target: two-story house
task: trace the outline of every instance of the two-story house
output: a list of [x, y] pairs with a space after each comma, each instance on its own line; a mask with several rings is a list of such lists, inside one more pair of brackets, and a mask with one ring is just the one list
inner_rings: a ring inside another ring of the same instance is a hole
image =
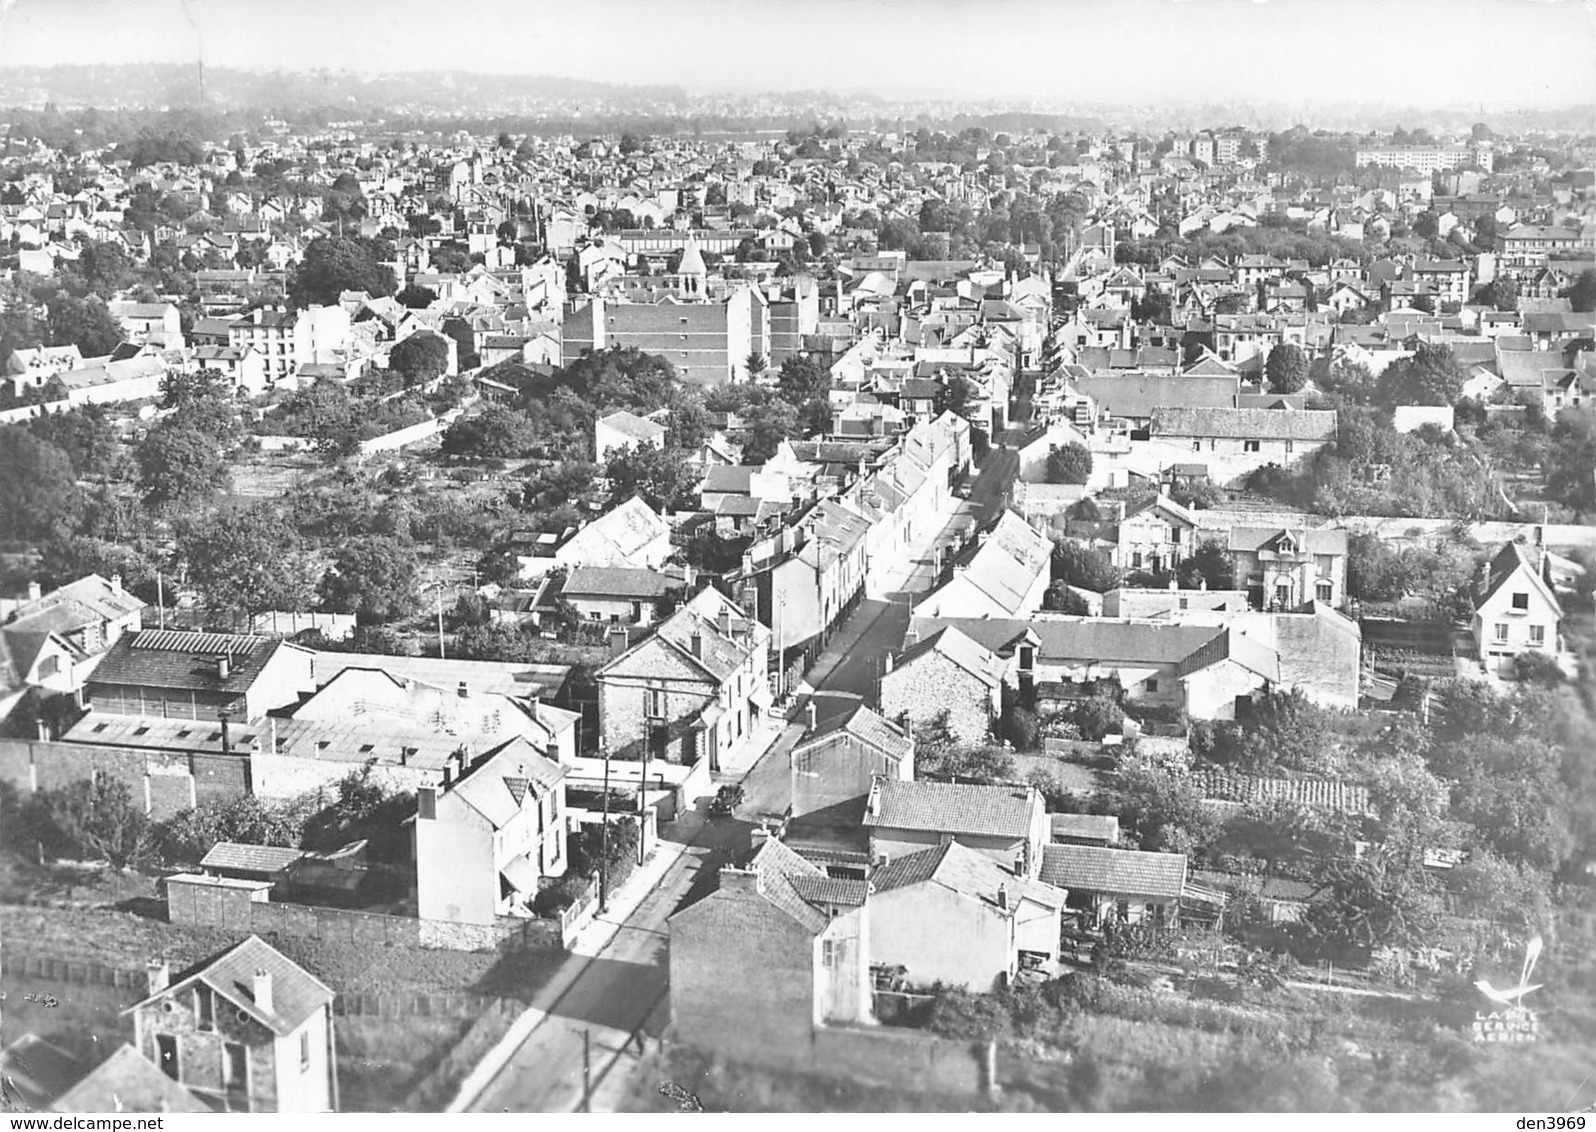
[[974, 541], [953, 559], [949, 578], [923, 598], [914, 609], [917, 615], [1024, 617], [1039, 610], [1051, 578], [1050, 566], [1053, 544], [1048, 537], [1034, 529], [1012, 511], [1004, 510], [990, 529], [979, 531]]
[[955, 839], [892, 859], [871, 871], [870, 938], [872, 964], [902, 966], [911, 985], [926, 986], [938, 983], [984, 992], [1011, 978], [1024, 966], [1057, 961], [1066, 891], [1019, 873]]
[[679, 1041], [735, 1059], [794, 1068], [812, 1056], [815, 1031], [824, 1026], [866, 1023], [872, 1020], [868, 888], [866, 881], [833, 878], [774, 838], [764, 842], [745, 867], [722, 869], [716, 890], [672, 915], [669, 921], [669, 980], [672, 1027]]
[[537, 894], [540, 877], [563, 875], [567, 868], [565, 791], [563, 781], [571, 769], [547, 757], [522, 736], [475, 762], [446, 769], [442, 788], [424, 787], [417, 790], [416, 850], [418, 915], [424, 919], [491, 925], [499, 915], [527, 914], [527, 904]]
[[1049, 827], [1044, 801], [1034, 786], [908, 781], [880, 777], [872, 784], [863, 823], [868, 832], [872, 860], [883, 863], [952, 841], [983, 854], [1017, 876], [1035, 878], [1041, 866], [1043, 848], [1049, 842]]
[[1002, 667], [995, 656], [959, 629], [950, 627], [911, 642], [898, 656], [885, 658], [886, 669], [881, 676], [878, 696], [882, 716], [912, 727], [930, 724], [945, 712], [948, 729], [960, 742], [985, 743], [1002, 708]]
[[166, 963], [152, 964], [148, 996], [122, 1012], [133, 1017], [136, 1050], [182, 1086], [227, 1111], [330, 1113], [338, 1108], [331, 989], [255, 935], [174, 977]]
[[1068, 891], [1070, 905], [1084, 912], [1090, 927], [1111, 920], [1129, 924], [1147, 923], [1160, 927], [1179, 927], [1187, 885], [1188, 862], [1185, 854], [1159, 853], [1070, 844], [1051, 844], [1045, 847], [1040, 880]]
[[1153, 438], [1183, 447], [1189, 445], [1193, 455], [1189, 462], [1207, 464], [1209, 478], [1216, 484], [1227, 485], [1240, 481], [1256, 470], [1271, 465], [1290, 467], [1335, 440], [1338, 415], [1333, 411], [1249, 408], [1154, 409], [1149, 430]]
[[1484, 581], [1477, 592], [1472, 627], [1480, 661], [1491, 673], [1508, 678], [1515, 676], [1517, 658], [1528, 651], [1555, 655], [1559, 650], [1559, 624], [1564, 611], [1539, 567], [1539, 549], [1512, 542], [1505, 544], [1489, 564]]
[[[617, 566], [659, 569], [671, 552], [670, 529], [667, 523], [639, 497], [633, 497], [581, 528], [567, 541], [556, 550], [545, 568], [588, 566]], [[538, 572], [533, 564], [522, 558], [523, 573]]]
[[722, 757], [742, 741], [773, 701], [768, 684], [769, 630], [712, 587], [705, 587], [662, 623], [656, 633], [621, 653], [597, 671], [603, 746], [612, 756], [631, 759], [649, 757], [689, 765], [706, 756], [714, 770]]
[[[0, 602], [0, 614], [13, 658], [20, 669], [29, 672], [28, 682], [58, 690], [77, 690], [99, 660], [124, 633], [139, 631], [146, 602], [124, 589], [120, 574], [107, 579], [93, 573], [43, 595], [37, 583], [30, 583], [25, 601], [14, 603]], [[52, 666], [46, 658], [64, 651], [68, 655]], [[24, 661], [24, 653], [36, 657], [35, 664]]]
[[1230, 529], [1225, 546], [1235, 562], [1236, 587], [1247, 589], [1251, 603], [1257, 608], [1290, 609], [1313, 600], [1337, 608], [1345, 601], [1348, 536], [1344, 528], [1291, 530], [1265, 527], [1239, 526]]
[[1155, 573], [1172, 570], [1195, 551], [1196, 515], [1169, 497], [1165, 491], [1130, 509], [1118, 525], [1118, 539], [1113, 561], [1121, 570]]
[[877, 776], [904, 781], [913, 779], [913, 737], [906, 729], [899, 727], [862, 704], [817, 726], [814, 707], [810, 704], [808, 731], [789, 751], [793, 829], [858, 829], [863, 816], [866, 800]]

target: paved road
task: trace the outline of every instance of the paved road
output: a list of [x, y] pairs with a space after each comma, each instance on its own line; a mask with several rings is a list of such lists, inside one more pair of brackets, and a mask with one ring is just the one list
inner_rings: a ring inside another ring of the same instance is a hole
[[599, 1087], [637, 1054], [630, 1040], [639, 1031], [656, 1038], [663, 1028], [667, 987], [667, 917], [711, 887], [719, 866], [729, 860], [734, 849], [748, 845], [750, 825], [726, 818], [705, 820], [700, 813], [662, 830], [662, 842], [678, 836], [687, 842], [686, 850], [620, 925], [612, 940], [592, 956], [572, 955], [568, 962], [581, 965], [577, 975], [552, 1003], [537, 1003], [548, 1013], [469, 1108], [472, 1112], [550, 1112], [578, 1110], [583, 1100], [584, 1030], [588, 1035], [592, 1079]]
[[[784, 811], [791, 797], [787, 753], [804, 731], [803, 719], [786, 728], [743, 779], [747, 795], [734, 818], [706, 819], [701, 811], [661, 831], [662, 840], [685, 847], [678, 859], [619, 926], [612, 940], [592, 956], [573, 955], [568, 962], [580, 965], [564, 991], [537, 1005], [548, 1013], [470, 1107], [472, 1111], [573, 1111], [583, 1104], [584, 1031], [587, 1037], [596, 1109], [620, 1103], [637, 1057], [632, 1038], [637, 1033], [658, 1037], [667, 1020], [667, 918], [712, 888], [719, 867], [748, 846], [753, 821], [759, 813]], [[891, 601], [864, 601], [843, 626], [816, 665], [814, 702], [820, 719], [839, 714], [858, 702], [874, 703], [882, 656], [900, 646], [908, 623], [911, 597], [931, 587], [931, 546], [948, 544], [970, 522], [990, 518], [1005, 503], [1017, 464], [1014, 452], [992, 451], [970, 495], [894, 582], [902, 587]]]

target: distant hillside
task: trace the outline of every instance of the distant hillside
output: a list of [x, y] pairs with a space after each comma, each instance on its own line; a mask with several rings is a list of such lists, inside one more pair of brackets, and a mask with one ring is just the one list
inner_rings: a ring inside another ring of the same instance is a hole
[[[334, 106], [356, 116], [395, 110], [497, 113], [532, 110], [539, 105], [562, 105], [567, 112], [601, 106], [609, 110], [661, 109], [686, 106], [686, 91], [674, 86], [626, 86], [549, 76], [489, 75], [448, 72], [418, 72], [372, 77], [326, 71], [300, 72], [258, 72], [224, 68], [204, 69], [205, 106], [214, 109], [270, 109], [287, 112]], [[0, 71], [0, 105], [42, 107], [47, 101], [62, 108], [95, 106], [103, 109], [198, 105], [200, 72], [194, 64], [129, 64], [116, 66], [7, 67]]]

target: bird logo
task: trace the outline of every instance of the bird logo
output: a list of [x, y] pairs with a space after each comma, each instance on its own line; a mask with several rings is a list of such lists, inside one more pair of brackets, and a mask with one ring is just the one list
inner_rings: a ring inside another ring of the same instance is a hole
[[1531, 992], [1540, 988], [1543, 984], [1530, 984], [1529, 981], [1543, 946], [1542, 936], [1537, 935], [1528, 942], [1525, 960], [1517, 986], [1505, 989], [1497, 989], [1486, 978], [1476, 981], [1475, 986], [1488, 998], [1495, 1002], [1512, 1009], [1522, 1009], [1522, 999]]

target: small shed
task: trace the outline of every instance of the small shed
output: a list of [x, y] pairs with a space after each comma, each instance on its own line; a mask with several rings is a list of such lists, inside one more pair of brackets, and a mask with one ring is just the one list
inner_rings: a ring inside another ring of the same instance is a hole
[[287, 881], [290, 869], [305, 856], [305, 852], [298, 849], [224, 841], [216, 843], [201, 861], [200, 866], [204, 872], [221, 877], [274, 882]]

